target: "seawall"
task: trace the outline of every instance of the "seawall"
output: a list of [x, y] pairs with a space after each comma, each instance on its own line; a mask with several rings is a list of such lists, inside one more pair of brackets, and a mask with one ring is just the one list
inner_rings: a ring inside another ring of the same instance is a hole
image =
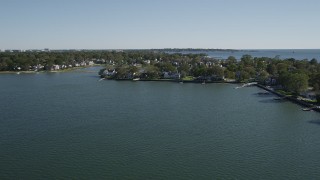
[[289, 97], [281, 94], [277, 92], [272, 89], [271, 89], [259, 84], [256, 84], [256, 86], [267, 91], [272, 93], [278, 96], [286, 99], [294, 103], [304, 107], [311, 108], [316, 111], [319, 112], [320, 112], [320, 109], [318, 108], [314, 108], [313, 109], [314, 105], [298, 99], [293, 97]]

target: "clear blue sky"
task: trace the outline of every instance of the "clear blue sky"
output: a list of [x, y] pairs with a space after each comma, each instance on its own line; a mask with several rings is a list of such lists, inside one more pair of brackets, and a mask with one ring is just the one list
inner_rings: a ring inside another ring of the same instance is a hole
[[0, 0], [0, 49], [40, 49], [44, 48], [57, 49], [110, 49], [153, 48], [222, 48], [245, 49], [265, 49], [320, 48], [320, 0], [315, 0]]

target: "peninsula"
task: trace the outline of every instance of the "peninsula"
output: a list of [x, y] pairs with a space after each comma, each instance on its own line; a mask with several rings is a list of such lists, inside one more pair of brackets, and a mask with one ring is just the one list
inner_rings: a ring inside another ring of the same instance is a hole
[[[295, 97], [314, 105], [318, 105], [320, 101], [320, 65], [316, 59], [304, 59], [300, 60], [292, 58], [284, 59], [264, 57], [253, 57], [247, 54], [238, 59], [231, 55], [226, 59], [219, 59], [210, 57], [204, 52], [211, 51], [218, 51], [215, 49], [152, 49], [150, 50], [50, 50], [32, 50], [23, 52], [15, 50], [0, 52], [0, 72], [8, 71], [13, 72], [27, 71], [31, 72], [38, 71], [54, 71], [89, 65], [99, 64], [105, 67], [100, 70], [99, 74], [103, 79], [126, 80], [148, 80], [167, 81], [190, 82], [206, 83], [217, 82], [235, 82], [239, 83], [248, 82], [256, 82], [265, 87], [269, 86], [278, 93], [282, 95]], [[175, 51], [180, 52], [184, 53], [175, 53]]]

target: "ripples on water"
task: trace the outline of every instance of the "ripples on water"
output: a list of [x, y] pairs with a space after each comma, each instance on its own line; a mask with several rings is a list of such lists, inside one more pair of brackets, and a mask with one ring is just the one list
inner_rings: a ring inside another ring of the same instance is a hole
[[83, 72], [21, 75], [0, 75], [0, 114], [0, 178], [17, 179], [63, 178], [118, 179], [316, 179], [320, 177], [319, 169], [320, 165], [319, 158], [320, 145], [318, 139], [320, 131], [320, 117], [318, 113], [301, 111], [299, 106], [288, 102], [276, 103], [272, 95], [264, 96], [257, 95], [261, 90], [255, 87], [234, 90], [235, 85], [225, 84], [180, 84], [176, 83], [99, 81], [96, 75], [97, 69], [91, 68]]

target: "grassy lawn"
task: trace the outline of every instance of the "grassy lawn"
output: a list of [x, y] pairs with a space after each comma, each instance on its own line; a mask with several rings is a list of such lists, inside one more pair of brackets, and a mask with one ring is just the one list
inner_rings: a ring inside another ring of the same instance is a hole
[[294, 95], [290, 92], [289, 92], [282, 90], [276, 90], [276, 92], [286, 96], [291, 96]]
[[191, 81], [189, 80], [194, 80], [194, 77], [192, 76], [187, 76], [181, 79], [184, 80], [189, 81], [187, 80]]
[[317, 103], [317, 100], [314, 100], [303, 98], [300, 99], [308, 103]]
[[[300, 100], [304, 101], [308, 103], [317, 103], [317, 100], [313, 100], [301, 97], [302, 96], [298, 96], [297, 99]], [[276, 92], [286, 96], [293, 96], [294, 94], [293, 93], [282, 90], [276, 90]]]

